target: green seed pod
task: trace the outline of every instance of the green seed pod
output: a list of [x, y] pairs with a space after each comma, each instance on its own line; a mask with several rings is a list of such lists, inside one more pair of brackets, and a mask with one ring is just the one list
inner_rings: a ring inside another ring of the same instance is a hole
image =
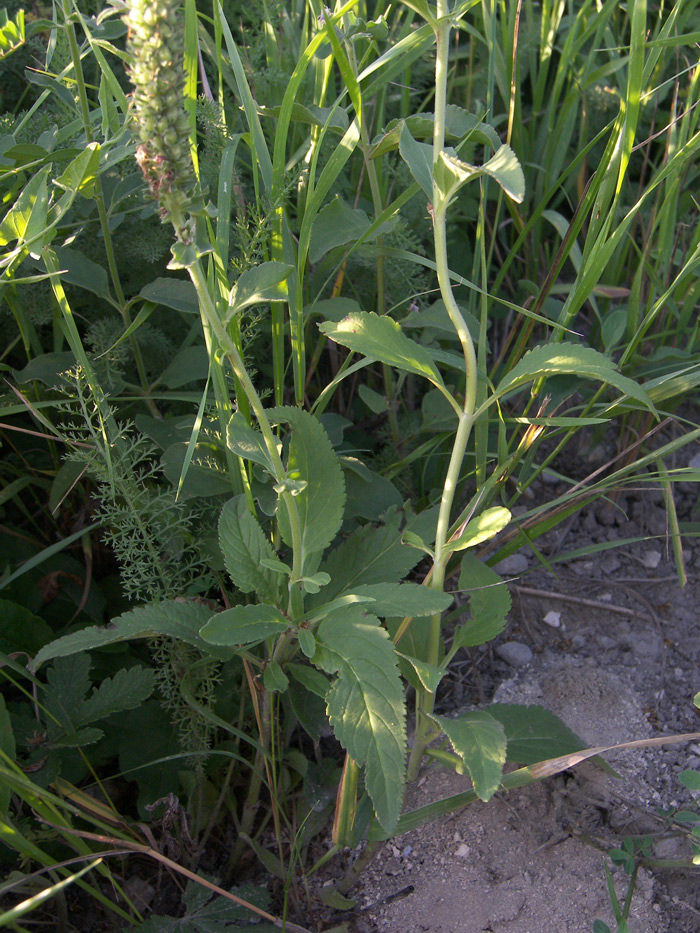
[[195, 184], [188, 144], [188, 119], [184, 109], [185, 78], [183, 65], [184, 53], [184, 32], [181, 0], [127, 0], [126, 23], [129, 29], [129, 49], [134, 59], [129, 75], [134, 86], [133, 99], [136, 131], [140, 142], [136, 155], [137, 161], [154, 196], [159, 200], [163, 219], [168, 219], [174, 211], [181, 213], [186, 207]]

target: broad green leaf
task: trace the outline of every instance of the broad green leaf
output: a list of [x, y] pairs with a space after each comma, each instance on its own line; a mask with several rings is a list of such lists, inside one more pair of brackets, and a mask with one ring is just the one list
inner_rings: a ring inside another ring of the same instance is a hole
[[17, 383], [21, 384], [37, 379], [52, 388], [58, 386], [61, 382], [60, 376], [75, 365], [75, 355], [70, 351], [62, 351], [38, 355], [33, 359], [21, 370], [14, 370], [13, 375]]
[[437, 691], [440, 682], [447, 672], [444, 668], [439, 668], [415, 657], [396, 651], [401, 671], [408, 682], [416, 689], [422, 688], [433, 694]]
[[105, 626], [92, 626], [62, 637], [43, 647], [37, 654], [31, 666], [32, 671], [38, 670], [40, 666], [50, 659], [65, 657], [109, 645], [123, 642], [136, 638], [149, 638], [165, 636], [181, 640], [219, 658], [229, 658], [231, 653], [212, 649], [199, 635], [199, 630], [212, 616], [211, 610], [208, 606], [184, 598], [180, 600], [167, 600], [138, 607], [115, 618]]
[[58, 735], [72, 733], [81, 722], [79, 712], [90, 686], [89, 674], [92, 662], [88, 652], [80, 651], [69, 656], [57, 657], [47, 674], [48, 691], [47, 704], [50, 709], [52, 716], [49, 720], [50, 737], [52, 741]]
[[435, 180], [442, 199], [449, 201], [463, 185], [472, 180], [484, 175], [494, 179], [509, 197], [518, 203], [523, 201], [525, 194], [525, 181], [523, 172], [515, 154], [509, 146], [503, 144], [494, 155], [481, 166], [474, 166], [462, 161], [456, 154], [444, 151], [440, 152], [435, 170]]
[[277, 574], [261, 565], [262, 560], [274, 561], [276, 557], [275, 551], [258, 522], [248, 509], [245, 496], [241, 494], [227, 502], [222, 509], [218, 525], [219, 543], [227, 570], [236, 587], [244, 593], [256, 592], [261, 601], [273, 603], [278, 599]]
[[273, 660], [266, 665], [263, 674], [263, 680], [265, 688], [272, 692], [284, 693], [289, 686], [289, 682], [280, 664]]
[[231, 607], [211, 617], [200, 631], [201, 637], [209, 644], [232, 647], [255, 645], [268, 638], [280, 635], [289, 629], [289, 623], [285, 616], [274, 606], [263, 604], [251, 604], [251, 605]]
[[[49, 165], [33, 176], [24, 188], [15, 202], [0, 222], [0, 246], [5, 246], [16, 240], [20, 243], [30, 242], [40, 235], [45, 228], [47, 223], [48, 191], [47, 179], [50, 169]], [[38, 243], [35, 248], [38, 253]]]
[[142, 288], [139, 294], [145, 300], [186, 313], [199, 314], [199, 307], [196, 291], [191, 281], [172, 277], [160, 277]]
[[511, 605], [511, 598], [507, 586], [498, 574], [474, 555], [467, 553], [462, 559], [458, 590], [468, 593], [470, 608], [470, 618], [456, 629], [452, 646], [471, 647], [483, 644], [491, 640], [504, 630]]
[[[290, 480], [306, 482], [306, 487], [294, 498], [301, 525], [302, 543], [305, 560], [310, 555], [324, 550], [334, 538], [342, 523], [346, 496], [343, 472], [324, 426], [312, 414], [296, 408], [281, 406], [267, 411], [271, 422], [287, 422], [292, 426], [292, 431], [286, 468]], [[281, 506], [278, 510], [278, 519], [283, 540], [288, 544], [293, 544], [287, 509]]]
[[51, 641], [53, 637], [53, 630], [44, 620], [25, 607], [16, 603], [2, 599], [0, 603], [0, 650], [5, 654], [26, 653], [29, 657], [33, 657], [41, 647]]
[[[349, 119], [345, 110], [339, 107], [321, 107], [311, 104], [304, 105], [295, 101], [291, 109], [291, 121], [322, 127], [328, 124], [329, 129], [345, 133], [349, 126]], [[278, 118], [282, 107], [264, 107], [258, 106], [258, 112], [261, 116]]]
[[251, 427], [240, 412], [236, 412], [229, 421], [226, 432], [226, 443], [228, 448], [241, 457], [263, 465], [273, 475], [272, 465], [262, 435]]
[[181, 485], [185, 460], [188, 456], [189, 444], [183, 441], [172, 444], [162, 453], [161, 462], [164, 474], [177, 489], [181, 499], [192, 497], [210, 497], [232, 493], [231, 480], [226, 470], [226, 466], [222, 451], [211, 443], [203, 442], [196, 443], [191, 453], [192, 457], [187, 469], [185, 478]]
[[136, 708], [150, 696], [155, 687], [155, 674], [153, 670], [138, 665], [118, 671], [113, 677], [105, 679], [82, 704], [78, 713], [80, 724], [91, 723], [115, 713]]
[[320, 300], [303, 308], [304, 321], [308, 319], [312, 316], [318, 316], [330, 321], [337, 322], [349, 314], [354, 312], [358, 312], [362, 309], [356, 300], [342, 296], [338, 296], [333, 298]]
[[401, 494], [392, 482], [380, 474], [358, 465], [359, 461], [352, 462], [354, 458], [340, 456], [340, 461], [344, 468], [347, 494], [345, 513], [346, 519], [359, 517], [371, 521], [376, 521], [391, 507], [400, 508], [403, 503]]
[[352, 595], [370, 597], [375, 600], [364, 607], [373, 614], [382, 618], [394, 616], [428, 616], [443, 612], [453, 603], [453, 597], [448, 593], [439, 592], [428, 587], [412, 583], [377, 583], [361, 585], [352, 589]]
[[70, 163], [59, 177], [53, 180], [54, 184], [74, 197], [79, 194], [87, 198], [92, 198], [94, 193], [94, 183], [99, 169], [100, 153], [100, 145], [96, 142], [90, 142], [80, 154]]
[[[313, 222], [309, 250], [309, 258], [312, 263], [316, 263], [333, 248], [357, 240], [364, 235], [371, 226], [371, 222], [363, 210], [352, 208], [337, 195], [333, 200], [319, 211]], [[394, 222], [381, 225], [372, 235], [371, 240], [394, 228]]]
[[487, 801], [495, 794], [499, 787], [506, 757], [506, 738], [501, 723], [486, 711], [471, 711], [455, 719], [438, 716], [434, 717], [443, 729], [455, 751], [462, 760], [472, 779], [477, 796], [482, 800]]
[[319, 625], [317, 635], [318, 649], [313, 662], [328, 673], [338, 675], [327, 695], [328, 715], [336, 736], [355, 762], [366, 767], [366, 786], [380, 824], [390, 833], [398, 821], [403, 799], [406, 743], [404, 694], [395, 654], [387, 633], [376, 618], [358, 607], [349, 607], [331, 615]]
[[[323, 603], [327, 602], [345, 592], [352, 592], [360, 585], [400, 581], [421, 559], [421, 553], [401, 542], [402, 513], [393, 507], [386, 512], [385, 524], [377, 526], [368, 525], [354, 531], [350, 537], [335, 548], [321, 564], [321, 569], [330, 574], [331, 582], [323, 591]], [[320, 605], [322, 600], [310, 601], [310, 606]]]
[[199, 345], [183, 348], [170, 361], [159, 380], [170, 389], [175, 389], [192, 382], [206, 380], [209, 372], [209, 358], [205, 347]]
[[401, 132], [399, 146], [400, 155], [408, 166], [415, 180], [421, 187], [431, 203], [433, 198], [433, 149], [432, 145], [417, 142], [413, 137], [407, 125], [403, 125]]
[[[501, 146], [501, 141], [495, 129], [470, 112], [458, 106], [449, 104], [445, 109], [445, 134], [447, 138], [463, 139], [467, 137], [475, 143], [488, 146], [495, 151]], [[414, 140], [431, 139], [434, 131], [434, 113], [424, 112], [401, 119], [396, 119], [389, 122], [381, 135], [374, 140], [369, 152], [370, 158], [374, 158], [399, 148], [402, 133], [405, 125]]]
[[678, 774], [678, 778], [681, 784], [690, 790], [695, 791], [700, 791], [700, 772], [693, 770], [684, 770]]
[[328, 338], [349, 349], [404, 371], [411, 372], [429, 379], [433, 384], [444, 389], [442, 378], [428, 351], [403, 333], [399, 324], [387, 316], [380, 316], [373, 312], [369, 313], [362, 312], [349, 315], [337, 323], [327, 322], [320, 325], [320, 329]]
[[325, 699], [331, 685], [327, 677], [315, 668], [305, 664], [292, 663], [287, 666], [287, 671], [295, 680], [306, 688], [310, 692], [321, 699]]
[[255, 304], [272, 301], [286, 300], [288, 296], [286, 281], [294, 267], [286, 263], [274, 262], [265, 262], [242, 273], [232, 288], [229, 297], [228, 317], [235, 315], [245, 308]]
[[66, 247], [54, 247], [62, 273], [62, 280], [91, 292], [102, 298], [110, 299], [109, 279], [105, 268], [87, 257], [79, 250]]
[[508, 744], [507, 757], [509, 762], [528, 765], [581, 750], [587, 746], [555, 714], [540, 706], [531, 706], [504, 704], [492, 704], [487, 711], [503, 725]]
[[464, 550], [475, 546], [493, 537], [501, 531], [511, 521], [511, 514], [508, 509], [501, 507], [491, 507], [469, 521], [459, 536], [445, 545], [445, 550], [449, 552]]
[[358, 393], [361, 399], [374, 414], [382, 414], [386, 412], [388, 408], [388, 403], [386, 397], [371, 389], [367, 386], [363, 384], [358, 387]]
[[654, 407], [646, 392], [634, 381], [620, 374], [613, 361], [592, 348], [564, 342], [537, 347], [527, 352], [501, 381], [489, 402], [515, 389], [542, 377], [570, 373], [579, 377], [599, 381], [612, 386], [632, 398], [636, 399], [654, 412]]

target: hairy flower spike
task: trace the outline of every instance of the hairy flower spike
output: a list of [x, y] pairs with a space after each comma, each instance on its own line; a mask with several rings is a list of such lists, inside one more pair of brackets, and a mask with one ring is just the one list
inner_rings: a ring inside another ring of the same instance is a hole
[[140, 145], [137, 150], [136, 159], [155, 198], [159, 201], [163, 220], [169, 219], [173, 214], [181, 216], [186, 209], [195, 182], [189, 149], [189, 127], [184, 105], [185, 76], [183, 67], [184, 49], [184, 31], [181, 20], [181, 0], [128, 0], [125, 18], [129, 31], [129, 45], [133, 60], [130, 76], [134, 86], [133, 98]]

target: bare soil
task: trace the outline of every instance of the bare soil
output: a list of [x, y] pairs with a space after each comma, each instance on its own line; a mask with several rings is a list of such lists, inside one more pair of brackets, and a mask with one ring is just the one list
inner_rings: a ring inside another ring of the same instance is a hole
[[[684, 588], [679, 587], [660, 490], [644, 489], [612, 502], [600, 502], [538, 544], [550, 558], [595, 543], [619, 542], [620, 547], [546, 568], [525, 550], [511, 566], [522, 568], [512, 575], [513, 605], [509, 627], [497, 643], [463, 653], [439, 697], [441, 714], [486, 704], [491, 701], [538, 704], [554, 712], [589, 745], [595, 746], [651, 737], [700, 731], [700, 720], [692, 698], [700, 689], [700, 540], [689, 536], [683, 542], [688, 579]], [[688, 743], [660, 748], [629, 751], [607, 756], [617, 777], [590, 763], [543, 782], [476, 804], [384, 844], [351, 893], [358, 906], [345, 916], [343, 929], [363, 933], [556, 933], [591, 931], [597, 918], [616, 930], [605, 874], [608, 852], [632, 834], [649, 835], [655, 859], [688, 860], [691, 851], [687, 837], [667, 833], [660, 810], [694, 807], [693, 796], [676, 779], [680, 770], [700, 768], [700, 744]], [[688, 933], [700, 930], [700, 888], [696, 869], [672, 867], [639, 871], [629, 921], [631, 933]], [[406, 810], [468, 789], [468, 779], [436, 768], [425, 772], [407, 794]], [[677, 485], [674, 493], [680, 517], [697, 521], [697, 487]], [[617, 893], [623, 903], [629, 878], [620, 868], [612, 869]], [[519, 645], [515, 661], [502, 659], [504, 643]], [[685, 453], [683, 465], [699, 451]]]

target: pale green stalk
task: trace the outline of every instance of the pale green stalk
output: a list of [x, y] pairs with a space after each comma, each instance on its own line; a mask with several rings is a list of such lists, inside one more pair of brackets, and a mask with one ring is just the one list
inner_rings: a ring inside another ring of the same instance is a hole
[[[449, 535], [450, 518], [466, 448], [474, 422], [474, 414], [477, 397], [477, 362], [473, 340], [455, 299], [451, 287], [447, 251], [446, 217], [448, 202], [433, 179], [433, 231], [438, 281], [441, 295], [461, 345], [464, 357], [466, 381], [464, 407], [460, 416], [442, 494], [436, 532], [435, 555], [430, 582], [431, 588], [443, 591], [446, 567], [450, 552], [445, 550]], [[437, 38], [433, 148], [433, 170], [437, 166], [445, 138], [449, 39], [452, 27], [448, 19], [449, 9], [447, 0], [437, 0]], [[417, 694], [416, 707], [417, 716], [415, 736], [408, 767], [408, 780], [415, 780], [432, 731], [429, 719], [434, 706], [435, 693], [420, 689]], [[435, 614], [430, 621], [427, 663], [437, 667], [440, 661], [441, 614]]]
[[[286, 480], [286, 472], [278, 450], [277, 441], [261, 400], [246, 369], [237, 347], [219, 317], [207, 287], [206, 278], [198, 259], [187, 269], [197, 293], [202, 317], [224, 351], [258, 422], [268, 454], [276, 483], [283, 484]], [[303, 548], [298, 511], [294, 499], [290, 493], [282, 491], [281, 496], [287, 510], [292, 538], [293, 564], [289, 585], [290, 599], [289, 609], [293, 618], [303, 613], [301, 590], [298, 582], [303, 574]], [[172, 219], [176, 230], [183, 228], [183, 220], [173, 215]]]

